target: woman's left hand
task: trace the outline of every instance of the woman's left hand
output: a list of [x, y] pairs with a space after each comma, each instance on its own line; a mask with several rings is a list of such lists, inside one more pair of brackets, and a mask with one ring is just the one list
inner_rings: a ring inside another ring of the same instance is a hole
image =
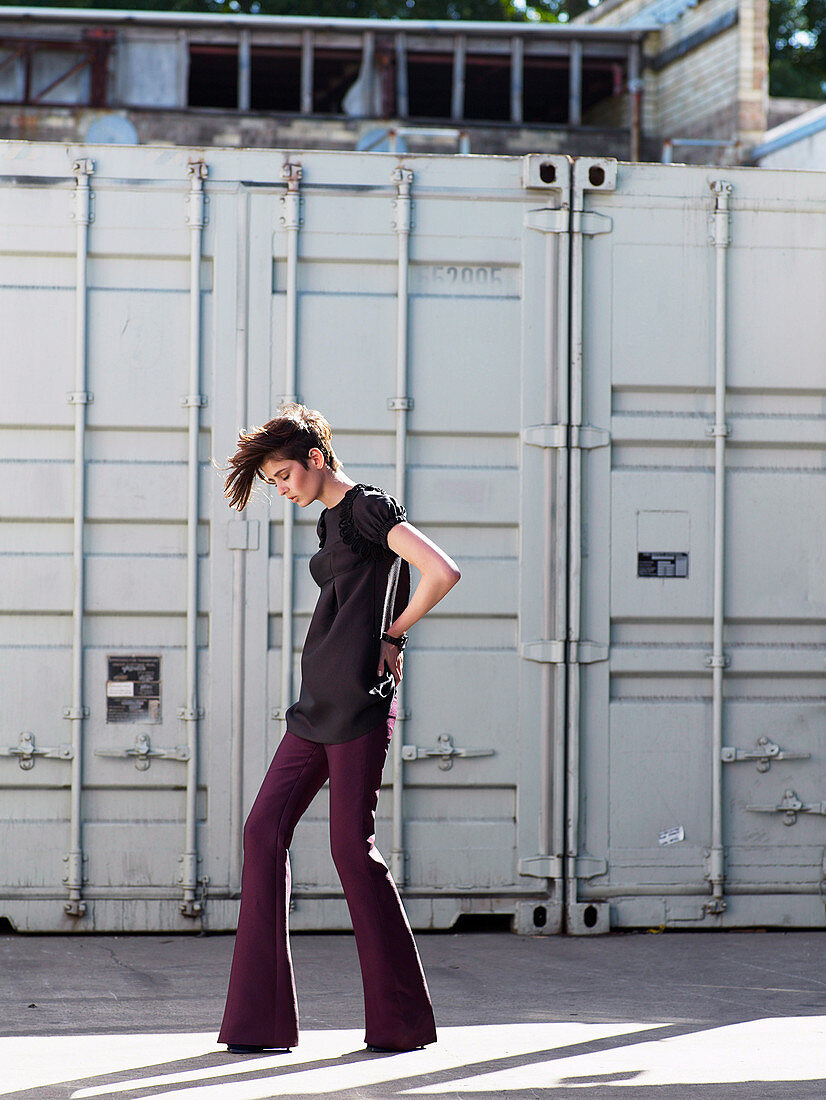
[[396, 685], [399, 683], [403, 675], [403, 651], [391, 643], [382, 640], [380, 644], [380, 649], [378, 675], [382, 678], [385, 674], [385, 667], [391, 671]]

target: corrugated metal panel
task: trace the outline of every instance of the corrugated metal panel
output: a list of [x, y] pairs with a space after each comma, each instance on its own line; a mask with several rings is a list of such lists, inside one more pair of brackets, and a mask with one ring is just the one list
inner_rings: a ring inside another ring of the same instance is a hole
[[[1, 914], [28, 929], [232, 928], [237, 911], [242, 823], [284, 727], [279, 716], [298, 690], [300, 648], [316, 596], [307, 569], [319, 507], [296, 515], [259, 497], [240, 521], [222, 501], [219, 463], [232, 451], [238, 430], [294, 395], [329, 414], [348, 474], [400, 492], [412, 519], [462, 565], [463, 581], [414, 631], [380, 813], [378, 844], [393, 865], [416, 927], [448, 927], [460, 911], [514, 912], [520, 930], [590, 932], [617, 926], [821, 925], [823, 773], [816, 737], [823, 711], [823, 550], [816, 521], [823, 469], [821, 347], [825, 188], [817, 174], [626, 165], [595, 158], [568, 158], [405, 157], [371, 154], [305, 154], [290, 168], [281, 153], [212, 151], [206, 163], [206, 225], [200, 225], [198, 150], [2, 144], [3, 217], [0, 232], [0, 308], [13, 384], [7, 387], [0, 451], [6, 486], [0, 720], [4, 797]], [[347, 928], [348, 916], [329, 855], [324, 791], [295, 833], [293, 928]], [[78, 647], [76, 468], [85, 468], [83, 613]], [[198, 549], [197, 618], [189, 569]], [[135, 704], [137, 721], [112, 720]]]
[[[549, 412], [559, 418], [555, 392], [567, 317], [556, 314], [567, 288], [559, 280], [554, 298], [547, 288], [567, 265], [566, 233], [526, 224], [527, 211], [560, 206], [569, 161], [412, 156], [410, 263], [400, 261], [398, 162], [391, 155], [313, 154], [302, 157], [291, 198], [280, 153], [209, 151], [206, 172], [206, 225], [198, 230], [197, 150], [0, 144], [4, 221], [0, 228], [0, 308], [13, 385], [8, 387], [1, 441], [8, 522], [0, 527], [8, 583], [4, 586], [2, 746], [20, 749], [19, 733], [31, 730], [37, 749], [69, 744], [80, 726], [80, 761], [64, 755], [0, 758], [5, 795], [0, 913], [22, 929], [232, 928], [237, 914], [241, 825], [284, 728], [275, 715], [296, 697], [300, 648], [315, 600], [307, 564], [320, 505], [286, 522], [282, 503], [258, 498], [240, 523], [221, 498], [222, 475], [210, 465], [232, 452], [238, 428], [263, 420], [289, 392], [323, 410], [335, 428], [335, 446], [351, 476], [395, 490], [398, 417], [407, 415], [404, 502], [412, 519], [461, 563], [463, 584], [413, 632], [398, 726], [404, 818], [393, 831], [390, 763], [377, 842], [393, 857], [412, 921], [419, 926], [448, 926], [460, 910], [516, 912], [521, 928], [532, 924], [536, 905], [547, 906], [547, 788], [537, 769], [543, 722], [553, 721], [555, 683], [518, 649], [520, 614], [531, 624], [531, 639], [547, 631], [553, 578], [535, 591], [542, 564], [555, 561], [537, 501], [555, 499], [555, 452], [522, 442], [521, 429]], [[348, 927], [348, 918], [328, 849], [323, 791], [297, 830], [293, 855], [294, 927]], [[79, 296], [89, 343], [74, 358], [86, 366], [82, 705], [72, 722], [61, 717], [72, 700], [74, 406], [72, 350]], [[197, 669], [187, 665], [188, 425], [195, 409], [198, 428]], [[399, 295], [407, 272], [408, 394], [397, 394]], [[91, 224], [78, 231], [75, 162], [90, 158]], [[85, 300], [77, 290], [79, 240], [87, 247]], [[294, 624], [291, 660], [282, 668], [285, 614]], [[74, 880], [74, 915], [66, 912], [65, 854]], [[409, 396], [414, 404], [406, 415], [388, 409], [388, 399]], [[72, 789], [78, 802], [80, 842], [71, 841]], [[468, 755], [422, 755], [450, 744]], [[106, 691], [146, 693], [138, 705]], [[283, 584], [286, 546], [294, 585]], [[113, 721], [129, 704], [135, 720]]]
[[[611, 432], [611, 447], [586, 453], [582, 634], [610, 644], [610, 659], [583, 667], [579, 852], [590, 861], [578, 895], [619, 926], [659, 925], [707, 928], [756, 925], [821, 926], [824, 922], [824, 774], [821, 744], [826, 596], [821, 526], [824, 460], [822, 347], [826, 314], [822, 268], [826, 182], [815, 174], [620, 166], [616, 189], [586, 191], [584, 209], [607, 220], [610, 232], [585, 238], [583, 287], [585, 404], [587, 421]], [[721, 682], [720, 729], [715, 733], [714, 664]], [[714, 643], [715, 591], [719, 592], [722, 651]], [[722, 550], [715, 587], [715, 530]], [[722, 459], [715, 491], [715, 453], [718, 438]]]

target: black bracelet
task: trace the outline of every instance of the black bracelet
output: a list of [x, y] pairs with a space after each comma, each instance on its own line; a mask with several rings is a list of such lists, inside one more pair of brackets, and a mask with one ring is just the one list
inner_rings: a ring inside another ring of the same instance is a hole
[[404, 649], [408, 640], [408, 635], [405, 633], [398, 637], [394, 637], [385, 632], [381, 634], [382, 640], [389, 642], [397, 647], [400, 651]]

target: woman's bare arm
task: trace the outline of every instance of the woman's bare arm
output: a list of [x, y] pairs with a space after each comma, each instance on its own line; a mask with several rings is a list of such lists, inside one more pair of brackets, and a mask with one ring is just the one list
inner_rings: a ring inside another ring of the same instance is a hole
[[[408, 605], [386, 631], [396, 638], [405, 632], [435, 606], [460, 579], [461, 574], [455, 562], [431, 540], [414, 526], [406, 521], [393, 525], [388, 534], [388, 547], [418, 569], [421, 578]], [[391, 670], [397, 683], [401, 680], [403, 655], [392, 643], [382, 642], [378, 672], [382, 674], [386, 663]]]

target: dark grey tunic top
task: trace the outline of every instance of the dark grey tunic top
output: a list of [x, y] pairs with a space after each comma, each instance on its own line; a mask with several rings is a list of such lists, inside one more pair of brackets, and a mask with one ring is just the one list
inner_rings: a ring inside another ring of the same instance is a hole
[[[338, 504], [321, 512], [317, 526], [320, 548], [309, 561], [310, 573], [321, 589], [304, 645], [301, 660], [302, 682], [298, 701], [286, 710], [286, 729], [296, 736], [320, 743], [341, 743], [352, 740], [385, 723], [395, 702], [395, 687], [389, 671], [382, 677], [377, 674], [381, 634], [409, 603], [410, 565], [387, 546], [387, 533], [394, 525], [407, 519], [404, 507], [380, 488], [360, 482], [349, 489]], [[398, 577], [395, 600], [383, 622], [389, 584], [396, 569]], [[379, 684], [385, 694], [374, 691]]]

